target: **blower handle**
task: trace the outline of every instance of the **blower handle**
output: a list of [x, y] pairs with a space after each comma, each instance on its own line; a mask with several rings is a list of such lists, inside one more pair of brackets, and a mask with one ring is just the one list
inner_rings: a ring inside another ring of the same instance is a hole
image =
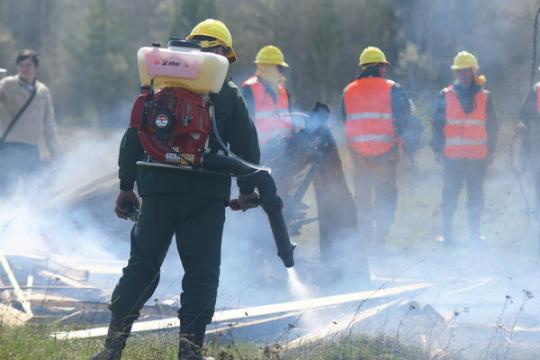
[[[238, 199], [233, 199], [228, 202], [228, 205], [231, 210], [236, 211], [242, 210], [242, 208], [240, 206]], [[251, 198], [253, 199], [249, 199], [248, 202], [256, 206], [260, 206], [261, 205], [261, 201], [260, 198]]]

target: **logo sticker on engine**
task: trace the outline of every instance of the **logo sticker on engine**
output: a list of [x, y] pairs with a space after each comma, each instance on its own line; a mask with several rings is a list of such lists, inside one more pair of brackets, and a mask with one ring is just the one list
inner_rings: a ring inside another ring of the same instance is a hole
[[157, 127], [162, 129], [168, 126], [169, 122], [169, 119], [167, 115], [163, 114], [158, 114], [155, 119], [155, 123]]
[[174, 153], [166, 153], [165, 156], [165, 160], [168, 162], [181, 162], [182, 158], [178, 154]]
[[195, 158], [196, 157], [192, 154], [183, 153], [182, 155], [181, 153], [181, 165], [192, 165], [193, 162]]

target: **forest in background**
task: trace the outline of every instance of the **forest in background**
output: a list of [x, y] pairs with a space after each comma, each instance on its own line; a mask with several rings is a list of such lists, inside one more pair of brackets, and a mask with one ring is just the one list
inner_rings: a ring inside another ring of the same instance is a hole
[[7, 68], [10, 74], [16, 72], [14, 61], [17, 50], [24, 48], [35, 48], [41, 55], [40, 78], [51, 88], [60, 125], [98, 126], [123, 126], [127, 124], [131, 104], [138, 91], [136, 56], [137, 49], [157, 41], [164, 45], [170, 36], [185, 36], [196, 23], [208, 17], [220, 18], [230, 27], [239, 61], [231, 67], [230, 75], [238, 84], [253, 73], [255, 53], [264, 45], [273, 44], [281, 47], [291, 68], [288, 83], [295, 105], [302, 110], [308, 110], [318, 99], [337, 108], [343, 87], [358, 74], [357, 62], [359, 54], [365, 46], [374, 45], [382, 48], [391, 62], [389, 77], [401, 83], [416, 103], [420, 114], [426, 122], [435, 96], [451, 79], [450, 64], [457, 51], [467, 49], [477, 55], [483, 72], [488, 78], [487, 88], [492, 91], [501, 121], [514, 122], [530, 84], [533, 27], [534, 15], [539, 4], [538, 0], [453, 0], [140, 0], [0, 0], [0, 67]]

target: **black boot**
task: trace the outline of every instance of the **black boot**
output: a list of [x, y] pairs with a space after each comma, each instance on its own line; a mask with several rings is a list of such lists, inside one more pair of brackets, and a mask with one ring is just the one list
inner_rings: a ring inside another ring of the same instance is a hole
[[129, 337], [133, 323], [137, 317], [132, 316], [126, 317], [119, 317], [113, 314], [112, 314], [103, 350], [102, 350], [91, 357], [90, 360], [117, 360], [121, 359], [122, 352], [125, 346], [128, 337]]
[[206, 324], [202, 324], [185, 320], [181, 321], [179, 347], [178, 360], [211, 360], [214, 358], [202, 357], [202, 350], [206, 328]]

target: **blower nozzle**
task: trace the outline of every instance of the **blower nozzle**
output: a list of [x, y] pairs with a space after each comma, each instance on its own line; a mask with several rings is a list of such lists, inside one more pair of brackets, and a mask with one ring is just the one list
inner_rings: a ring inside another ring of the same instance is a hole
[[[297, 244], [291, 243], [288, 232], [287, 226], [282, 212], [283, 204], [282, 200], [277, 194], [277, 190], [275, 182], [272, 177], [268, 172], [260, 171], [244, 179], [249, 182], [258, 189], [260, 198], [250, 200], [255, 204], [261, 206], [267, 215], [274, 239], [278, 251], [278, 255], [282, 260], [286, 268], [294, 267], [294, 250]], [[230, 200], [229, 205], [232, 210], [240, 210], [241, 208], [238, 203], [238, 200]]]
[[278, 255], [284, 263], [285, 267], [289, 268], [294, 266], [294, 257], [293, 253], [296, 245], [290, 241], [286, 224], [281, 210], [282, 206], [281, 198], [277, 197], [277, 201], [279, 202], [279, 208], [272, 208], [268, 209], [264, 203], [262, 206], [266, 213], [271, 227], [275, 243], [278, 251]]
[[[277, 254], [283, 262], [285, 267], [289, 268], [294, 266], [294, 251], [296, 247], [296, 244], [291, 242], [288, 233], [287, 226], [282, 213], [282, 203], [280, 198], [276, 196], [273, 201], [264, 205], [261, 198], [251, 199], [251, 203], [262, 206], [267, 215], [274, 239], [278, 252]], [[229, 201], [229, 207], [233, 210], [242, 210], [237, 199]]]

